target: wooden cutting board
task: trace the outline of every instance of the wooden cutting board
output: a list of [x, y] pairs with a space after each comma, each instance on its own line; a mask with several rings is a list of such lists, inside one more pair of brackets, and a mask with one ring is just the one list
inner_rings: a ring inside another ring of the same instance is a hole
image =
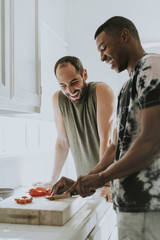
[[16, 203], [14, 199], [18, 197], [19, 197], [23, 196], [19, 194], [20, 195], [14, 195], [0, 202], [0, 223], [6, 223], [23, 224], [44, 225], [48, 225], [61, 226], [65, 224], [85, 203], [85, 199], [81, 198], [80, 196], [76, 196], [68, 198], [51, 201], [47, 199], [44, 197], [34, 197], [32, 203], [24, 204], [20, 204]]

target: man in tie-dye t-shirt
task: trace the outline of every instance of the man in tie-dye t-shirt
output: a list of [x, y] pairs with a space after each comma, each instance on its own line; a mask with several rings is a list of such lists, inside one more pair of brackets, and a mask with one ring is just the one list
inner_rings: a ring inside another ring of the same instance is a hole
[[95, 36], [97, 47], [102, 60], [111, 65], [111, 68], [119, 73], [126, 69], [129, 75], [129, 79], [124, 85], [121, 90], [118, 98], [116, 135], [113, 142], [108, 149], [99, 163], [92, 172], [92, 175], [81, 176], [70, 190], [71, 191], [75, 190], [83, 197], [91, 195], [92, 191], [102, 186], [106, 182], [112, 180], [112, 191], [114, 208], [116, 209], [118, 222], [118, 232], [119, 240], [160, 240], [160, 229], [159, 225], [160, 221], [160, 55], [156, 54], [147, 54], [142, 47], [136, 27], [130, 20], [120, 16], [116, 16], [109, 19], [97, 29]]

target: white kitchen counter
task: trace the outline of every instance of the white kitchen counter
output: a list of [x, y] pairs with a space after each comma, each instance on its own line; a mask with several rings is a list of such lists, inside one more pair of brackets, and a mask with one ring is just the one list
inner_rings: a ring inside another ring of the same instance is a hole
[[[106, 202], [105, 198], [99, 197], [88, 197], [86, 203], [68, 222], [63, 226], [52, 226], [32, 225], [18, 224], [14, 224], [0, 223], [0, 240], [38, 240], [64, 240], [62, 239], [69, 240], [86, 240], [89, 234], [107, 211], [112, 211], [112, 204]], [[93, 232], [91, 237], [87, 239], [94, 239]], [[115, 225], [114, 222], [113, 220], [113, 225]], [[110, 218], [108, 220], [110, 223]]]

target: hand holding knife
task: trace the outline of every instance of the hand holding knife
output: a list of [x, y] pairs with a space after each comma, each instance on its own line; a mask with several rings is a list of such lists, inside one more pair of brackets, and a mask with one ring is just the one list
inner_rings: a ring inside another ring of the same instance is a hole
[[55, 194], [48, 196], [46, 196], [46, 199], [52, 200], [61, 199], [69, 198], [73, 196], [77, 196], [78, 195], [77, 192], [70, 192], [72, 193], [64, 194]]
[[50, 195], [50, 196], [45, 197], [50, 200], [61, 199], [65, 198], [69, 198], [69, 197], [77, 195], [77, 192], [75, 191], [70, 192], [72, 193], [65, 194], [67, 190], [69, 190], [74, 183], [75, 182], [71, 179], [64, 177], [63, 177], [54, 185], [53, 186], [51, 190]]

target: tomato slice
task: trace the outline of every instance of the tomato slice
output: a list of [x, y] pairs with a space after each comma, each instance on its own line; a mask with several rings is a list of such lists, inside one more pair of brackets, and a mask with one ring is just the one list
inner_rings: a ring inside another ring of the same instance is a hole
[[28, 198], [27, 196], [23, 196], [20, 198], [16, 198], [15, 201], [20, 204], [22, 204], [31, 203], [33, 199], [31, 198], [33, 197]]

